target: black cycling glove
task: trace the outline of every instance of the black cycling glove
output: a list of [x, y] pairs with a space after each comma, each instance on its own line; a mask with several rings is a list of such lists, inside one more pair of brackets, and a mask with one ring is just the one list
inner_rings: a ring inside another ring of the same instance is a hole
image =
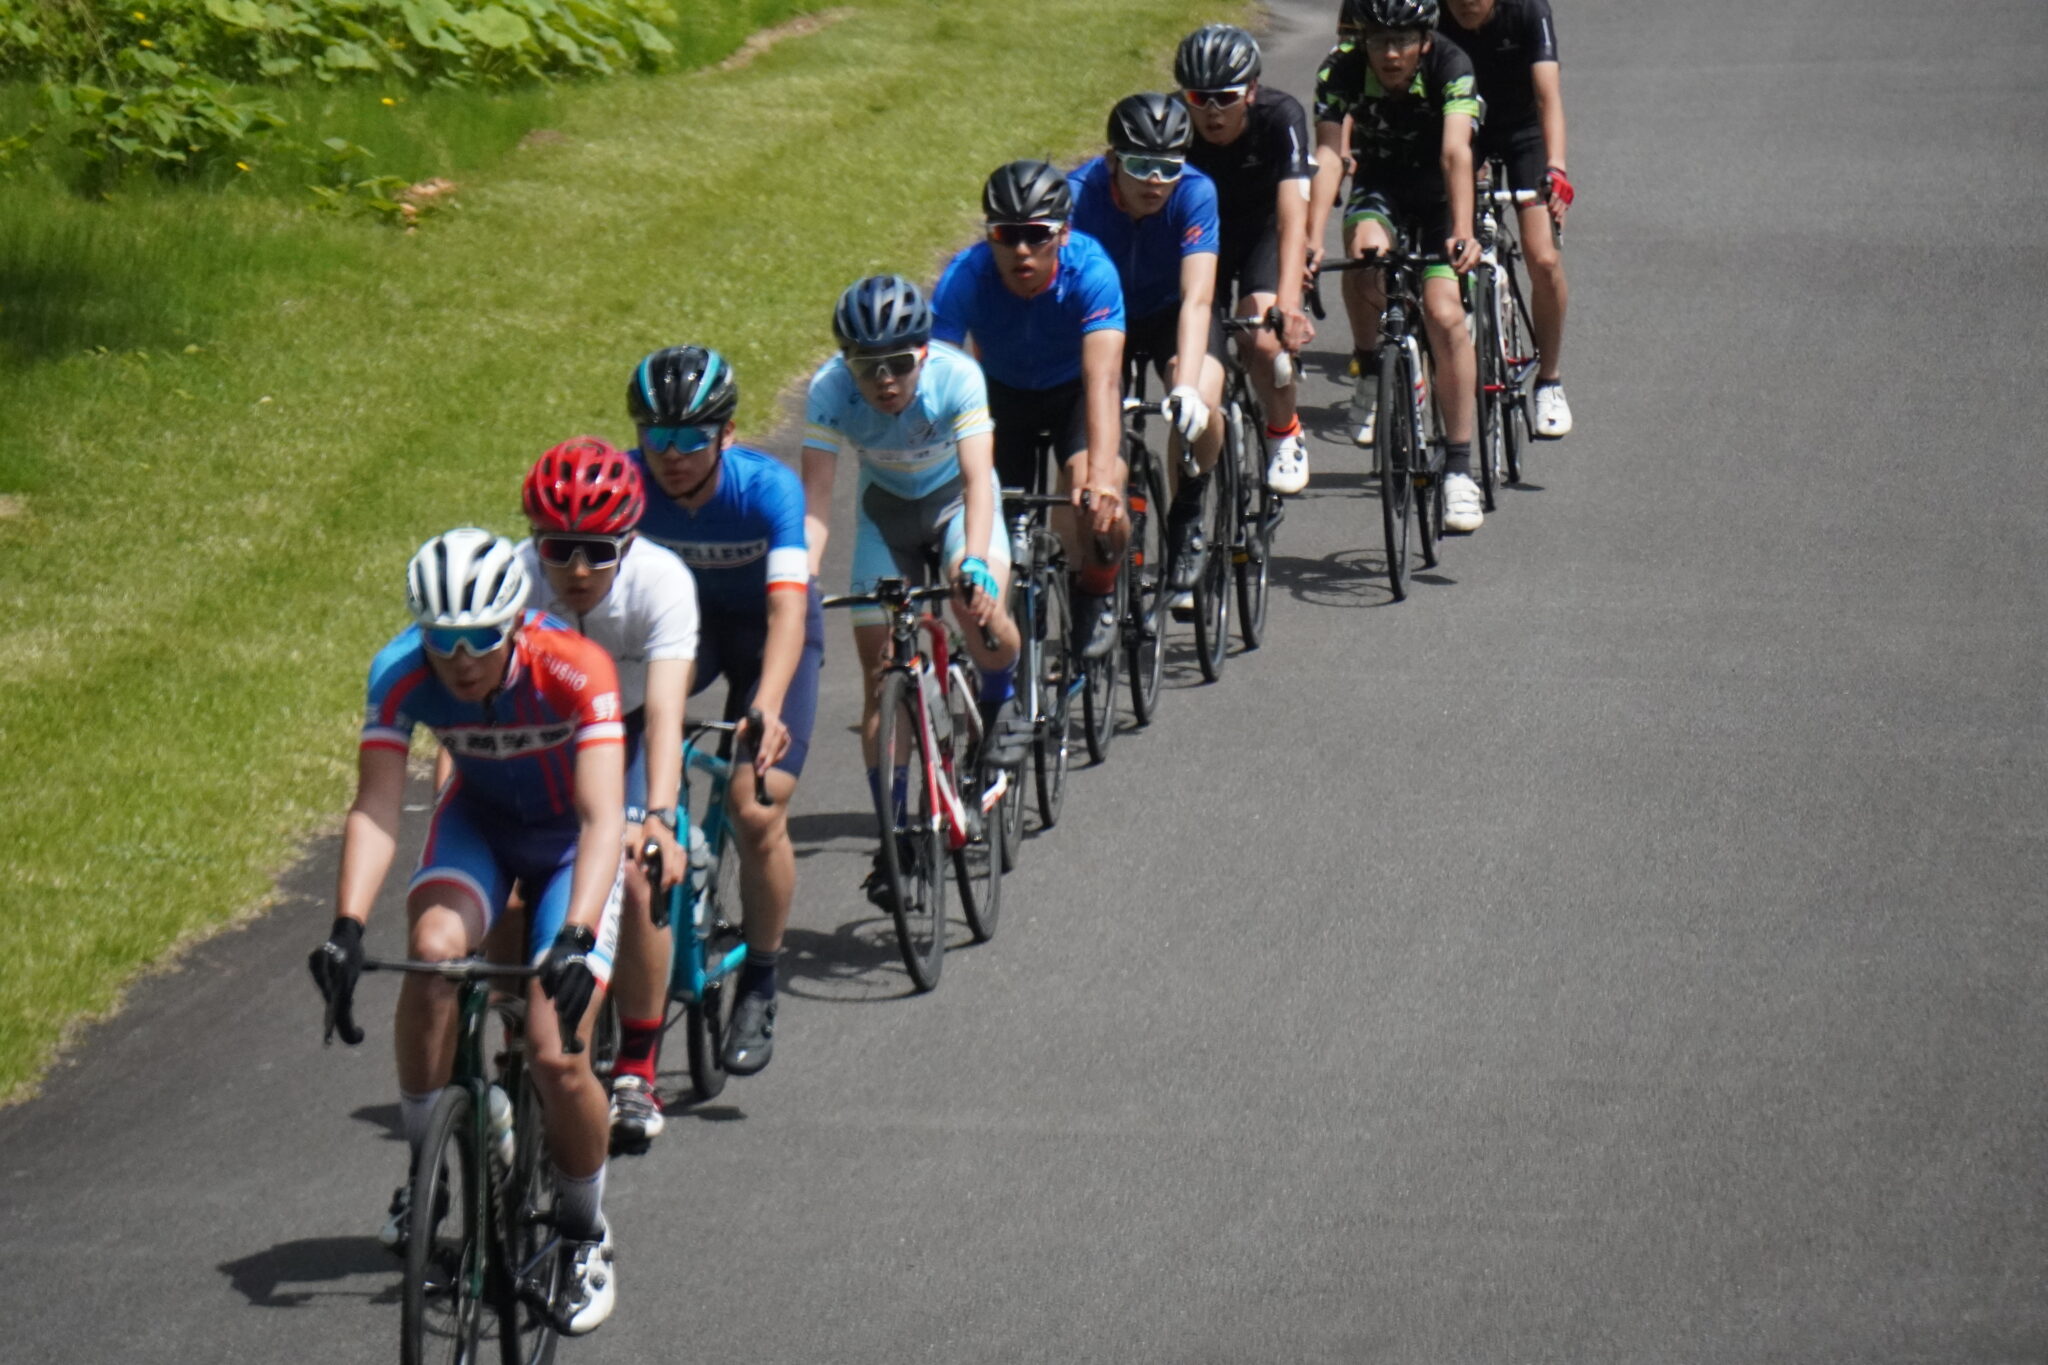
[[365, 1035], [352, 1018], [353, 995], [361, 975], [364, 956], [362, 945], [363, 924], [347, 916], [337, 916], [327, 940], [308, 955], [308, 968], [329, 1007], [326, 1036], [329, 1041], [337, 1032], [347, 1045], [358, 1045]]
[[576, 1032], [596, 989], [596, 980], [588, 960], [596, 945], [595, 936], [587, 928], [568, 926], [560, 931], [541, 963], [539, 977], [542, 988], [554, 1003], [560, 1021], [564, 1053], [573, 1055], [584, 1050]]

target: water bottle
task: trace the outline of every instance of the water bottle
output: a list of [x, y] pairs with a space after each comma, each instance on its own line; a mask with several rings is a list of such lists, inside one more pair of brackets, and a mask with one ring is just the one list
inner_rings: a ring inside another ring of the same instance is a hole
[[700, 894], [708, 883], [711, 875], [713, 858], [711, 849], [701, 829], [696, 824], [688, 824], [688, 837], [689, 882], [692, 895]]
[[514, 1161], [516, 1142], [512, 1105], [508, 1095], [499, 1085], [493, 1083], [488, 1089], [488, 1126], [493, 1149], [500, 1163], [509, 1171]]

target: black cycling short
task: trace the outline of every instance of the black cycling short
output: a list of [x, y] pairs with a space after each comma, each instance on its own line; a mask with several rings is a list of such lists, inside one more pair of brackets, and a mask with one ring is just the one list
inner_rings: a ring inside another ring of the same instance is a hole
[[1042, 480], [1038, 452], [1042, 441], [1049, 440], [1056, 458], [1062, 464], [1087, 450], [1085, 384], [1080, 378], [1046, 389], [1016, 389], [990, 378], [986, 380], [990, 414], [994, 424], [994, 463], [1001, 486], [1041, 492], [1053, 491]]
[[1225, 241], [1233, 251], [1219, 258], [1216, 292], [1216, 300], [1226, 308], [1252, 294], [1277, 294], [1279, 260], [1276, 222], [1269, 217], [1257, 234], [1247, 234], [1248, 240], [1242, 243], [1225, 236]]
[[[1124, 357], [1127, 369], [1133, 356], [1143, 355], [1151, 359], [1157, 374], [1163, 382], [1170, 382], [1169, 364], [1177, 357], [1180, 307], [1176, 304], [1144, 318], [1126, 322]], [[1223, 334], [1220, 322], [1212, 315], [1207, 343], [1208, 354], [1221, 355], [1223, 346]]]
[[1547, 192], [1548, 159], [1546, 142], [1540, 124], [1529, 124], [1507, 129], [1497, 129], [1490, 123], [1482, 126], [1474, 145], [1474, 162], [1481, 165], [1490, 160], [1501, 160], [1506, 167], [1508, 187], [1515, 190]]
[[1375, 185], [1354, 184], [1345, 206], [1344, 225], [1347, 231], [1360, 220], [1375, 219], [1386, 225], [1404, 249], [1425, 258], [1425, 277], [1448, 276], [1453, 274], [1444, 250], [1452, 232], [1448, 199], [1440, 181], [1383, 182]]

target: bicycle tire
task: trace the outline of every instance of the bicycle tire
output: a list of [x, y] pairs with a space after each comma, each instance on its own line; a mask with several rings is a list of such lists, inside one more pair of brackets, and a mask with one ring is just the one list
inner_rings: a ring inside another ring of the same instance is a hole
[[1503, 426], [1504, 460], [1507, 483], [1520, 485], [1524, 480], [1523, 457], [1532, 438], [1529, 386], [1524, 382], [1533, 362], [1525, 297], [1515, 267], [1518, 253], [1505, 261], [1502, 271], [1509, 287], [1498, 296], [1499, 335], [1504, 371], [1507, 375]]
[[1392, 597], [1398, 601], [1407, 599], [1409, 534], [1413, 520], [1411, 509], [1416, 492], [1410, 463], [1412, 458], [1410, 392], [1405, 388], [1403, 351], [1399, 346], [1381, 346], [1375, 434], [1381, 485], [1381, 506], [1387, 570]]
[[608, 1084], [615, 1073], [617, 1060], [622, 1042], [622, 1027], [616, 1001], [608, 992], [598, 1016], [589, 1047], [592, 1071], [600, 1081]]
[[495, 1277], [501, 1365], [548, 1365], [554, 1359], [560, 1335], [547, 1315], [520, 1298], [517, 1285], [533, 1261], [543, 1262], [536, 1290], [551, 1304], [561, 1287], [561, 1265], [552, 1231], [553, 1184], [545, 1156], [544, 1122], [538, 1095], [520, 1067], [506, 1069], [499, 1081], [515, 1099], [515, 1153], [512, 1170], [503, 1174], [496, 1204], [501, 1247]]
[[1138, 725], [1147, 725], [1154, 718], [1163, 681], [1165, 643], [1172, 595], [1168, 583], [1170, 568], [1166, 535], [1167, 501], [1163, 469], [1148, 448], [1139, 447], [1145, 454], [1131, 465], [1128, 499], [1131, 523], [1125, 571], [1124, 638], [1134, 718]]
[[906, 672], [890, 671], [881, 683], [877, 754], [889, 765], [900, 751], [908, 771], [903, 813], [895, 811], [890, 782], [883, 782], [877, 811], [884, 865], [890, 888], [890, 910], [905, 968], [919, 991], [933, 990], [940, 979], [946, 942], [944, 905], [946, 882], [943, 836], [925, 779], [927, 757], [924, 736], [918, 721], [915, 679]]
[[1245, 651], [1257, 650], [1264, 639], [1270, 582], [1270, 539], [1275, 496], [1265, 478], [1263, 444], [1259, 437], [1263, 422], [1255, 407], [1233, 403], [1231, 421], [1237, 445], [1239, 521], [1238, 540], [1233, 552], [1238, 604], [1238, 629]]
[[950, 850], [951, 867], [961, 899], [963, 914], [975, 942], [988, 942], [995, 934], [1001, 906], [1003, 820], [1001, 810], [981, 811], [981, 801], [992, 772], [980, 759], [986, 740], [970, 744], [959, 728], [961, 717], [977, 717], [977, 692], [964, 667], [956, 660], [947, 675], [947, 703], [956, 718], [951, 755], [958, 800], [969, 810], [970, 823], [980, 834], [959, 848]]
[[1505, 416], [1504, 366], [1499, 340], [1499, 312], [1494, 278], [1489, 270], [1482, 269], [1469, 276], [1471, 295], [1471, 322], [1477, 373], [1475, 457], [1479, 467], [1483, 511], [1496, 511], [1498, 484], [1504, 480], [1505, 472], [1501, 426]]
[[1227, 663], [1233, 548], [1236, 536], [1237, 495], [1235, 479], [1237, 463], [1227, 450], [1212, 469], [1202, 511], [1209, 548], [1195, 590], [1195, 628], [1197, 661], [1206, 683], [1219, 681]]
[[1038, 635], [1041, 642], [1034, 681], [1040, 690], [1041, 731], [1033, 738], [1034, 775], [1041, 830], [1055, 828], [1061, 813], [1074, 736], [1074, 662], [1071, 600], [1064, 570], [1056, 562], [1040, 570]]
[[445, 1086], [431, 1116], [410, 1185], [411, 1215], [405, 1249], [405, 1277], [401, 1294], [401, 1358], [404, 1365], [477, 1365], [486, 1301], [481, 1292], [483, 1260], [487, 1253], [476, 1216], [481, 1173], [471, 1091], [462, 1085]]
[[1415, 504], [1418, 520], [1417, 546], [1423, 567], [1434, 568], [1440, 563], [1439, 548], [1444, 529], [1446, 467], [1443, 449], [1441, 423], [1437, 413], [1433, 376], [1428, 359], [1420, 359], [1419, 387], [1427, 386], [1421, 406], [1422, 424], [1415, 429], [1410, 438], [1411, 453], [1425, 473], [1420, 480]]
[[[708, 983], [698, 999], [684, 1001], [683, 1019], [687, 1067], [695, 1097], [701, 1102], [716, 1098], [723, 1090], [728, 1076], [722, 1062], [722, 1043], [737, 996], [730, 979]], [[704, 893], [710, 898], [704, 912], [712, 917], [711, 929], [699, 948], [706, 964], [721, 959], [740, 939], [740, 927], [729, 919], [726, 908], [737, 903], [740, 893], [739, 854], [729, 826], [722, 836], [714, 876]], [[695, 933], [692, 925], [678, 925], [677, 934]]]
[[[1082, 731], [1091, 761], [1098, 765], [1106, 761], [1115, 732], [1117, 690], [1120, 682], [1120, 661], [1125, 651], [1120, 638], [1104, 655], [1096, 659], [1081, 659], [1080, 666], [1084, 685], [1082, 689]], [[1113, 609], [1120, 623], [1125, 619], [1129, 589], [1127, 569], [1117, 575]]]

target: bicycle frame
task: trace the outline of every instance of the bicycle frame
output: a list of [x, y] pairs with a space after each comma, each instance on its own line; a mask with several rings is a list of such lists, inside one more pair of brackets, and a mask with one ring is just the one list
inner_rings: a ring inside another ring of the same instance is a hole
[[[736, 973], [748, 956], [744, 940], [712, 961], [708, 959], [709, 945], [716, 927], [714, 915], [719, 868], [724, 857], [736, 856], [728, 807], [736, 726], [723, 722], [695, 725], [683, 748], [685, 791], [681, 807], [688, 808], [687, 781], [691, 770], [707, 775], [708, 789], [704, 813], [695, 823], [708, 851], [709, 861], [700, 886], [694, 868], [669, 891], [669, 924], [675, 929], [669, 989], [669, 1001], [686, 1006], [702, 1002], [708, 987]], [[708, 731], [721, 735], [714, 750], [707, 751], [698, 742]], [[688, 920], [681, 914], [687, 898]]]

